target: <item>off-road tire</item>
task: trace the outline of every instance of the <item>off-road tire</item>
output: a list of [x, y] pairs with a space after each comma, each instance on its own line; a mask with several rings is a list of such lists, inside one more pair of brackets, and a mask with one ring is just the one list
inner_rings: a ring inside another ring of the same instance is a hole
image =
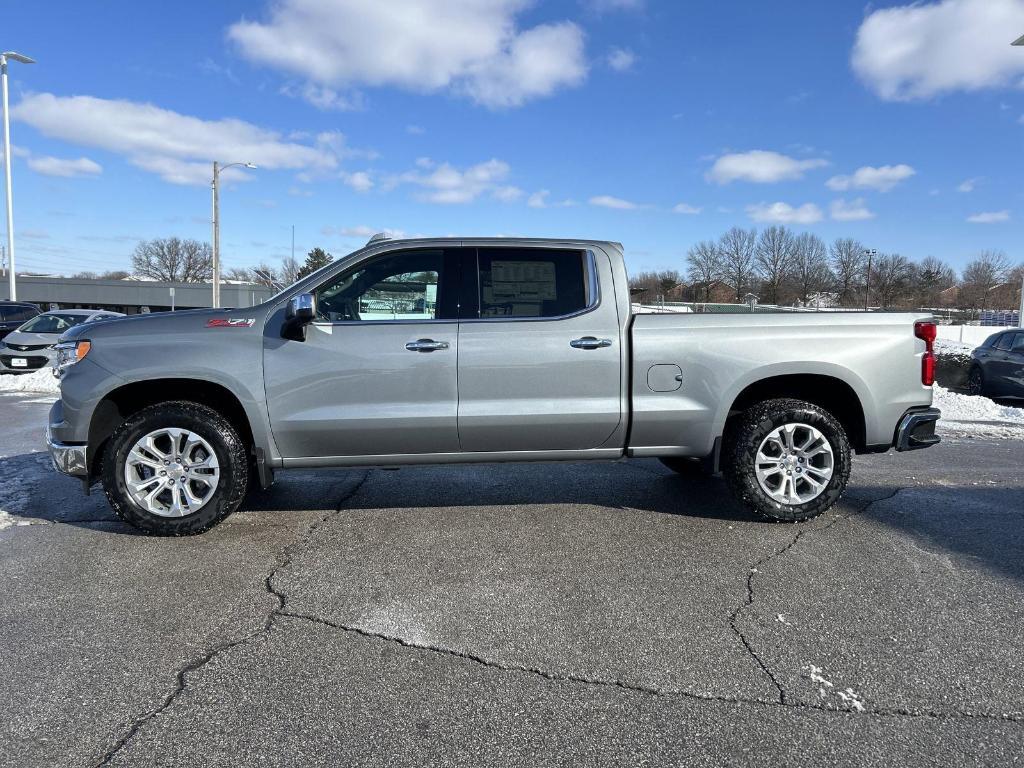
[[[726, 432], [723, 449], [723, 472], [730, 490], [739, 501], [767, 519], [777, 522], [801, 522], [818, 516], [838, 501], [847, 486], [851, 462], [851, 449], [845, 430], [835, 417], [820, 407], [807, 402], [793, 399], [774, 399], [757, 403], [730, 421]], [[806, 503], [792, 505], [775, 500], [760, 487], [755, 470], [757, 452], [762, 442], [773, 430], [787, 423], [803, 423], [817, 428], [829, 442], [833, 452], [833, 474], [824, 491]]]
[[[236, 510], [243, 500], [249, 481], [249, 463], [246, 446], [231, 423], [215, 409], [190, 401], [169, 401], [144, 408], [131, 416], [119, 426], [107, 442], [102, 461], [102, 483], [108, 502], [121, 519], [147, 534], [157, 536], [183, 536], [199, 534], [215, 526]], [[203, 437], [215, 451], [221, 471], [219, 482], [212, 498], [196, 512], [182, 517], [163, 517], [144, 509], [134, 502], [126, 488], [124, 470], [127, 454], [139, 439], [152, 431], [168, 427], [185, 428]]]

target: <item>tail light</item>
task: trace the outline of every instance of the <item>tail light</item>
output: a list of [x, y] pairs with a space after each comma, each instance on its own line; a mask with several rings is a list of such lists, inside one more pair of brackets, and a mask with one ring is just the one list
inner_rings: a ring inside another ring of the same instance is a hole
[[920, 321], [914, 323], [914, 334], [916, 338], [923, 340], [926, 344], [926, 350], [922, 360], [921, 381], [924, 386], [933, 386], [935, 377], [935, 365], [934, 342], [937, 336], [937, 327], [935, 323], [930, 321]]

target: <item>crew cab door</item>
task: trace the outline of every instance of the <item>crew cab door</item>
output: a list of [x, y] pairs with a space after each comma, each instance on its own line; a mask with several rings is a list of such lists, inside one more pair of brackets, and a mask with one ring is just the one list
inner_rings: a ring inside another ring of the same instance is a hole
[[621, 422], [621, 340], [610, 265], [604, 253], [598, 257], [590, 251], [532, 247], [485, 247], [464, 259], [459, 340], [458, 387], [459, 391], [458, 424], [462, 451], [476, 452], [584, 450], [604, 446]]
[[459, 450], [457, 423], [457, 359], [458, 351], [457, 292], [460, 268], [459, 249], [422, 248], [390, 252], [367, 259], [327, 278], [315, 289], [317, 320], [306, 327], [305, 342], [269, 337], [265, 341], [264, 364], [267, 398], [273, 434], [283, 458], [385, 455], [454, 452]]

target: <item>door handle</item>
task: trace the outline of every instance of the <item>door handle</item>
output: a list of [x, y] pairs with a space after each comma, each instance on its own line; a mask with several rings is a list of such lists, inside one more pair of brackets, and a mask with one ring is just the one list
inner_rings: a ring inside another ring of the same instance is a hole
[[431, 352], [437, 350], [449, 349], [449, 343], [445, 341], [437, 341], [430, 339], [419, 339], [406, 343], [405, 348], [410, 351], [419, 352]]
[[571, 347], [578, 349], [596, 349], [612, 346], [612, 340], [607, 338], [601, 339], [590, 336], [569, 341]]

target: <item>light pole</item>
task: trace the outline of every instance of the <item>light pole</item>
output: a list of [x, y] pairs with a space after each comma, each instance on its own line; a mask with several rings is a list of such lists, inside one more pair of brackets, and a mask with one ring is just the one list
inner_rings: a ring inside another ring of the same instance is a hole
[[212, 215], [213, 241], [212, 245], [213, 267], [212, 304], [214, 308], [220, 308], [220, 259], [219, 236], [219, 178], [222, 171], [235, 166], [243, 166], [254, 170], [256, 165], [250, 162], [237, 162], [222, 166], [215, 160], [213, 166], [212, 191]]
[[865, 312], [869, 311], [869, 298], [870, 280], [872, 259], [877, 253], [877, 249], [865, 249], [864, 254], [868, 257], [867, 266], [865, 288]]
[[8, 100], [8, 73], [7, 64], [9, 59], [20, 63], [29, 64], [35, 63], [33, 59], [13, 51], [0, 53], [0, 79], [2, 79], [2, 98], [4, 133], [4, 153], [6, 204], [7, 238], [7, 252], [9, 256], [9, 300], [16, 301], [15, 255], [13, 233], [13, 213], [10, 134]]

